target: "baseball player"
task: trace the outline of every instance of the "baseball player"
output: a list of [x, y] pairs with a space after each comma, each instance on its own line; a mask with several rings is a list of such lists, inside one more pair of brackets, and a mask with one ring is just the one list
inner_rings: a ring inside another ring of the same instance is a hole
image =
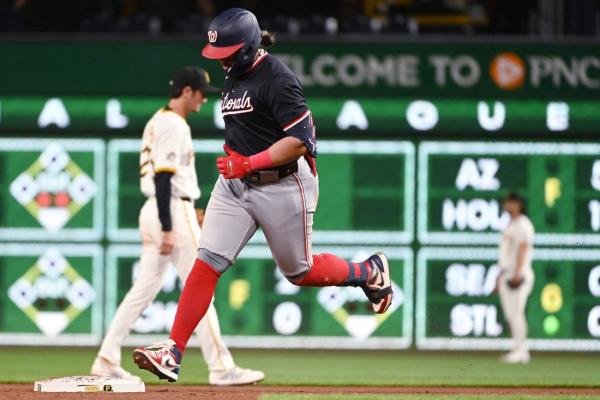
[[239, 253], [258, 228], [262, 228], [276, 264], [288, 281], [300, 286], [354, 286], [363, 288], [375, 312], [384, 314], [393, 300], [388, 261], [381, 252], [360, 263], [348, 262], [332, 254], [311, 254], [311, 232], [318, 195], [318, 181], [315, 160], [317, 149], [312, 115], [306, 104], [298, 77], [284, 64], [261, 48], [274, 43], [272, 34], [261, 31], [255, 16], [247, 10], [232, 7], [210, 21], [208, 33], [209, 42], [201, 52], [206, 58], [218, 60], [226, 75], [221, 101], [221, 108], [225, 123], [225, 156], [217, 158], [217, 167], [220, 173], [207, 207], [198, 257], [182, 292], [169, 340], [154, 345], [135, 349], [133, 357], [139, 367], [150, 371], [162, 379], [177, 381], [181, 356], [193, 331], [208, 309], [218, 279], [234, 262]]
[[[118, 308], [91, 369], [93, 375], [110, 376], [122, 378], [139, 379], [121, 368], [121, 346], [136, 320], [156, 296], [162, 286], [164, 276], [171, 264], [175, 267], [180, 278], [184, 283], [196, 258], [200, 236], [200, 229], [193, 202], [200, 197], [194, 162], [194, 152], [190, 130], [185, 118], [190, 113], [199, 111], [206, 98], [206, 94], [221, 91], [209, 84], [209, 75], [198, 67], [185, 67], [177, 70], [170, 83], [170, 98], [168, 106], [157, 111], [145, 126], [140, 157], [141, 190], [147, 199], [140, 213], [139, 222], [143, 246], [138, 277]], [[222, 341], [217, 314], [210, 298], [207, 314], [196, 330], [204, 357], [209, 369], [209, 383], [217, 385], [236, 385], [253, 383], [264, 379], [263, 372], [237, 367], [228, 349]]]
[[508, 225], [502, 233], [499, 250], [499, 258], [498, 263], [500, 270], [497, 287], [506, 321], [510, 327], [514, 343], [513, 349], [501, 358], [503, 362], [510, 363], [526, 363], [530, 361], [530, 356], [527, 344], [527, 322], [525, 312], [527, 300], [532, 290], [534, 281], [534, 275], [532, 267], [532, 257], [534, 234], [534, 227], [529, 219], [525, 214], [524, 201], [516, 192], [509, 192], [503, 202], [503, 207], [510, 215], [511, 219]]

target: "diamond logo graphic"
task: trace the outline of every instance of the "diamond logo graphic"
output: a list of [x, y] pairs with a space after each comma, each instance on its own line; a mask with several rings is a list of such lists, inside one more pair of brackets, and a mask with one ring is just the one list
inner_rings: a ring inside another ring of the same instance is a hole
[[[375, 314], [370, 303], [366, 297], [362, 289], [357, 287], [325, 287], [319, 290], [317, 297], [319, 304], [354, 338], [360, 340], [364, 340], [371, 336], [404, 302], [404, 294], [401, 288], [392, 280], [391, 284], [393, 292], [392, 302], [385, 314]], [[360, 250], [352, 257], [351, 261], [356, 262], [361, 262], [369, 256], [370, 253]]]
[[9, 298], [32, 320], [45, 335], [50, 337], [57, 336], [91, 304], [95, 297], [95, 292], [93, 288], [69, 263], [57, 249], [48, 249], [24, 275], [11, 285], [8, 291]]
[[57, 232], [94, 197], [96, 190], [96, 184], [70, 157], [68, 153], [57, 143], [52, 143], [44, 150], [38, 158], [28, 169], [17, 176], [10, 186], [10, 193], [48, 232]]
[[371, 336], [379, 326], [380, 326], [404, 303], [404, 295], [402, 290], [392, 281], [393, 296], [392, 303], [386, 313], [382, 314], [374, 314], [368, 301], [362, 289], [355, 287], [325, 287], [319, 290], [318, 295], [318, 301], [323, 308], [332, 315], [335, 320], [342, 325], [351, 336], [357, 339], [364, 340]]

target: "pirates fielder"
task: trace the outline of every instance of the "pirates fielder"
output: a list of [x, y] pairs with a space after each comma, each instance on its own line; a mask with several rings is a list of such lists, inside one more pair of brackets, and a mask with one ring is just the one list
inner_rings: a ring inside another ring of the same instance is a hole
[[510, 328], [514, 342], [512, 350], [501, 358], [503, 362], [510, 363], [529, 363], [530, 357], [527, 342], [527, 321], [525, 311], [527, 300], [533, 288], [534, 276], [532, 265], [532, 257], [534, 234], [534, 227], [525, 213], [524, 201], [518, 194], [511, 192], [505, 198], [503, 204], [505, 210], [510, 214], [511, 220], [502, 234], [499, 251], [499, 262], [500, 274], [498, 280], [498, 290], [505, 318]]

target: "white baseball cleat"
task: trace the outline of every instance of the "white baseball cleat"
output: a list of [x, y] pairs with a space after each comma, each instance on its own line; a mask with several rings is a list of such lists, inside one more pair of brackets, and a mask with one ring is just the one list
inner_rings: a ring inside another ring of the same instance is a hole
[[209, 384], [212, 385], [226, 386], [235, 385], [244, 385], [255, 384], [264, 379], [265, 375], [262, 371], [247, 369], [235, 366], [225, 371], [214, 371], [209, 373]]
[[111, 362], [103, 357], [98, 356], [94, 361], [91, 368], [90, 374], [96, 376], [110, 377], [124, 379], [141, 382], [142, 380], [141, 378], [128, 372], [119, 365]]
[[530, 355], [528, 351], [511, 351], [501, 357], [501, 361], [508, 364], [518, 364], [520, 363], [525, 364], [529, 363], [530, 359]]

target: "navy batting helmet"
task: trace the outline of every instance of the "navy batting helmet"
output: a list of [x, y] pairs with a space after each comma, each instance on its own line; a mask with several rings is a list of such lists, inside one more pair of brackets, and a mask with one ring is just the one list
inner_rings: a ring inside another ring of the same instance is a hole
[[207, 58], [212, 59], [225, 59], [240, 50], [233, 67], [239, 71], [245, 71], [252, 63], [260, 45], [261, 39], [261, 33], [258, 22], [254, 14], [247, 10], [240, 8], [231, 8], [224, 11], [213, 19], [208, 26], [208, 42], [202, 50], [202, 55]]

